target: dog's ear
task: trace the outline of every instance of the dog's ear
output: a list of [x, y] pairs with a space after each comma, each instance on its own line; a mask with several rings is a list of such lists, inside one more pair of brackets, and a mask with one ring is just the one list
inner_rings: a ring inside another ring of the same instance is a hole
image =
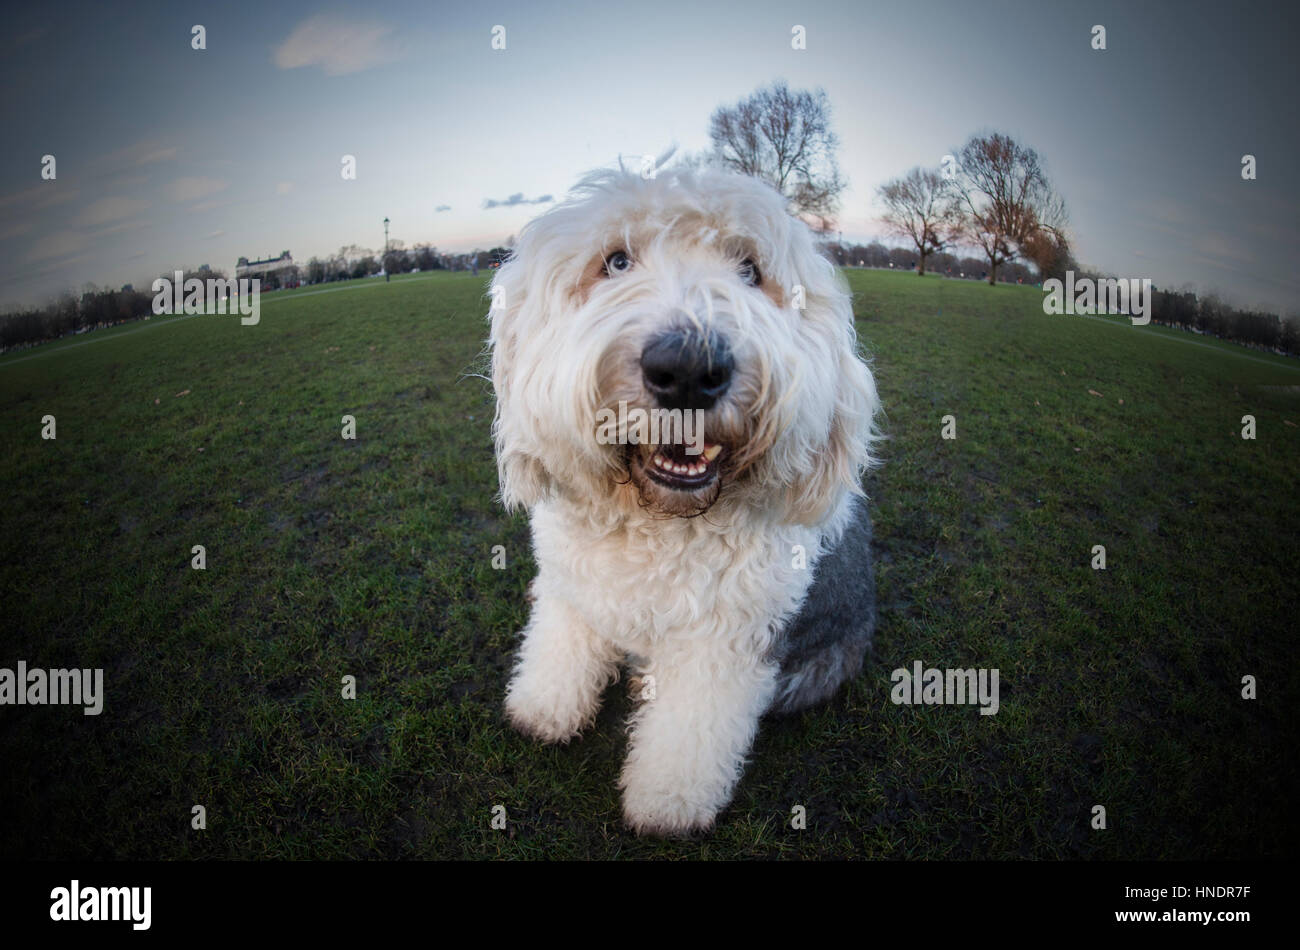
[[542, 464], [536, 457], [515, 452], [502, 452], [498, 448], [498, 468], [501, 500], [508, 511], [529, 510], [550, 491], [551, 478]]
[[859, 495], [863, 494], [861, 482], [863, 473], [872, 462], [871, 447], [876, 437], [874, 419], [879, 403], [874, 379], [869, 368], [857, 354], [855, 337], [850, 328], [848, 338], [840, 350], [836, 402], [824, 450], [817, 454], [810, 475], [791, 487], [789, 502], [792, 516], [797, 523], [819, 524], [830, 514], [830, 510], [844, 489]]
[[493, 433], [498, 469], [501, 500], [508, 511], [531, 508], [550, 492], [551, 478], [534, 449], [539, 427], [529, 414], [518, 371], [521, 342], [521, 310], [525, 304], [525, 261], [515, 258], [503, 265], [494, 277], [491, 291], [492, 305], [489, 314], [492, 382], [496, 397]]

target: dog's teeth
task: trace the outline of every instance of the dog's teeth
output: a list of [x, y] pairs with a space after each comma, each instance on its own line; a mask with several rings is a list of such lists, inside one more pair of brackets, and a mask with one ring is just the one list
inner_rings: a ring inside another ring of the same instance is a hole
[[709, 462], [718, 456], [721, 450], [721, 446], [711, 446], [698, 461], [693, 462], [679, 463], [673, 461], [661, 452], [655, 452], [651, 460], [654, 466], [665, 472], [693, 478], [705, 475], [709, 469]]

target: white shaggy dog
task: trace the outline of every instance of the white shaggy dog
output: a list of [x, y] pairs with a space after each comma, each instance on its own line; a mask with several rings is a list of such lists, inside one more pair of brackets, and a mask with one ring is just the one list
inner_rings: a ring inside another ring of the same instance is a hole
[[[757, 179], [716, 171], [665, 170], [650, 178], [623, 171], [596, 171], [582, 180], [569, 200], [531, 222], [493, 281], [490, 343], [497, 408], [494, 429], [502, 496], [508, 508], [528, 508], [539, 572], [532, 586], [532, 610], [505, 703], [514, 726], [545, 742], [567, 742], [594, 720], [603, 690], [627, 660], [644, 683], [631, 724], [630, 748], [621, 777], [625, 820], [640, 833], [673, 834], [709, 827], [733, 794], [762, 714], [795, 710], [826, 698], [860, 669], [875, 621], [869, 526], [859, 480], [870, 458], [878, 402], [873, 377], [858, 352], [849, 297], [830, 263], [817, 253], [807, 226], [788, 214], [782, 197]], [[691, 410], [704, 429], [695, 449], [663, 438], [656, 444], [622, 420], [613, 445], [598, 430], [620, 405], [644, 410]]]

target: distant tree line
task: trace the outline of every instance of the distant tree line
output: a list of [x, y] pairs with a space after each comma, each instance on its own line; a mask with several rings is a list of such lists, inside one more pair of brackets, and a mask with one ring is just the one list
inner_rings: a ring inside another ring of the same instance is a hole
[[[148, 318], [153, 314], [152, 305], [155, 295], [147, 288], [140, 290], [128, 284], [117, 290], [88, 287], [80, 296], [68, 291], [44, 305], [0, 313], [0, 352]], [[506, 246], [457, 254], [440, 253], [436, 247], [422, 244], [408, 250], [395, 240], [386, 255], [353, 245], [344, 246], [335, 254], [260, 275], [262, 292], [307, 285], [366, 278], [384, 272], [398, 274], [419, 271], [488, 269], [505, 261], [510, 252]], [[204, 267], [183, 272], [183, 279], [227, 279], [225, 272]], [[172, 281], [173, 272], [161, 275]]]
[[439, 252], [438, 248], [428, 245], [419, 245], [409, 249], [404, 247], [401, 241], [392, 241], [387, 252], [378, 252], [352, 245], [344, 246], [335, 254], [323, 258], [313, 257], [304, 265], [303, 284], [314, 284], [364, 278], [384, 273], [395, 274], [441, 270], [468, 270], [476, 266], [481, 270], [502, 263], [510, 253], [507, 247], [499, 247], [456, 254]]
[[1194, 292], [1153, 290], [1152, 322], [1219, 338], [1261, 349], [1300, 356], [1300, 314], [1291, 314], [1284, 318], [1275, 314], [1235, 308], [1223, 302], [1214, 293], [1199, 298]]
[[[152, 316], [152, 305], [155, 295], [149, 290], [139, 290], [128, 284], [117, 290], [88, 288], [79, 296], [71, 292], [65, 293], [43, 306], [0, 314], [0, 351], [31, 346], [38, 343], [109, 327]], [[226, 279], [223, 272], [203, 268], [184, 272], [183, 279]], [[174, 274], [165, 274], [170, 282]]]
[[[1284, 317], [1260, 311], [1235, 308], [1211, 294], [1201, 297], [1189, 290], [1169, 291], [1152, 288], [1152, 323], [1193, 332], [1257, 348], [1300, 357], [1300, 313]], [[839, 266], [880, 268], [901, 271], [917, 271], [920, 256], [914, 247], [889, 247], [877, 241], [866, 244], [823, 243], [823, 252]], [[930, 273], [959, 279], [987, 281], [988, 260], [969, 256], [959, 257], [947, 252], [935, 252], [927, 256]], [[1040, 285], [1041, 276], [1021, 262], [1001, 266], [997, 275], [998, 282]], [[1106, 277], [1074, 263], [1076, 278], [1097, 278]]]
[[[902, 271], [916, 271], [920, 264], [918, 250], [908, 247], [889, 247], [876, 240], [867, 245], [832, 242], [823, 244], [824, 252], [839, 266], [884, 268]], [[932, 252], [926, 258], [927, 271], [948, 277], [971, 280], [988, 280], [988, 262], [973, 256], [959, 256], [946, 251]], [[1037, 284], [1039, 276], [1023, 263], [1016, 262], [1000, 268], [996, 277], [999, 282]]]

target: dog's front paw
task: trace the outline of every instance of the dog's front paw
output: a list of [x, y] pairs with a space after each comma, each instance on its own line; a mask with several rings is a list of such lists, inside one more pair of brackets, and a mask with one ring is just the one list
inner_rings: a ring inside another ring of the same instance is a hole
[[555, 682], [544, 682], [522, 670], [512, 680], [505, 699], [505, 709], [508, 720], [521, 733], [545, 743], [566, 743], [577, 736], [594, 717], [595, 710], [582, 708], [575, 691]]
[[625, 824], [638, 834], [664, 837], [685, 836], [693, 832], [710, 830], [713, 826], [719, 809], [709, 802], [691, 801], [686, 796], [663, 789], [645, 788], [630, 785], [624, 788], [623, 811]]
[[687, 761], [694, 750], [685, 747], [649, 749], [647, 743], [634, 744], [620, 777], [624, 819], [628, 827], [640, 834], [663, 836], [679, 836], [712, 829], [717, 816], [730, 800], [731, 784], [724, 776], [725, 770], [691, 768]]

